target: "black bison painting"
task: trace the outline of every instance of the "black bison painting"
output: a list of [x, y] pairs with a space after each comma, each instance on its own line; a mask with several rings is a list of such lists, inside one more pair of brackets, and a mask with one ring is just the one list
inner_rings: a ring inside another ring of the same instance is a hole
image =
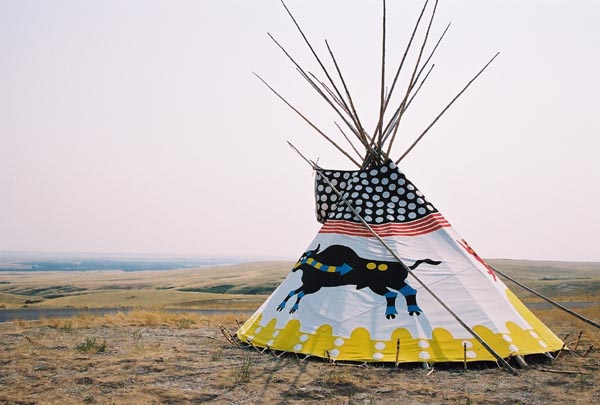
[[[297, 289], [290, 291], [288, 295], [277, 307], [277, 311], [282, 311], [291, 297], [297, 296], [296, 302], [288, 312], [293, 313], [299, 309], [299, 303], [304, 296], [315, 293], [324, 287], [335, 287], [347, 285], [355, 285], [357, 290], [368, 287], [376, 294], [385, 297], [387, 304], [385, 313], [386, 319], [394, 319], [397, 313], [395, 303], [399, 291], [405, 298], [409, 315], [419, 315], [422, 311], [417, 304], [416, 297], [416, 290], [406, 283], [408, 272], [401, 263], [361, 258], [351, 248], [340, 245], [331, 245], [319, 253], [320, 245], [315, 249], [305, 252], [295, 265], [292, 271], [302, 270], [302, 285]], [[415, 270], [422, 263], [437, 265], [442, 262], [429, 259], [418, 260], [408, 268]]]

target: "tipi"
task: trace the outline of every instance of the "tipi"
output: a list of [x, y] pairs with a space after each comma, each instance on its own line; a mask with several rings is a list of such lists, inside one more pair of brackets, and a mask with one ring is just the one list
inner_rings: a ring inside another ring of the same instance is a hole
[[[377, 128], [370, 137], [361, 126], [349, 93], [340, 91], [324, 67], [330, 85], [319, 81], [294, 62], [299, 71], [342, 117], [365, 150], [363, 157], [356, 162], [359, 167], [352, 171], [326, 170], [311, 162], [315, 172], [316, 219], [323, 224], [318, 233], [282, 283], [237, 332], [238, 338], [257, 347], [345, 361], [406, 362], [425, 362], [502, 361], [508, 357], [551, 352], [562, 349], [563, 342], [527, 309], [406, 175], [389, 156], [400, 118], [420, 88], [419, 79], [439, 43], [425, 60], [422, 56], [435, 12], [436, 3], [406, 93], [384, 127], [384, 118], [403, 60], [387, 95], [382, 84], [381, 111]], [[413, 32], [417, 31], [427, 6], [426, 1]], [[309, 122], [321, 135], [326, 135]], [[411, 49], [412, 37], [406, 53]], [[331, 52], [338, 73], [339, 68]]]

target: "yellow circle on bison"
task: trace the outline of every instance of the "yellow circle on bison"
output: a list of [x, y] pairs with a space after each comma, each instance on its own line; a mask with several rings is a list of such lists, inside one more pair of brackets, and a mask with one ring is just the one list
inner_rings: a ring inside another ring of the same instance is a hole
[[382, 271], [386, 271], [388, 269], [388, 265], [386, 264], [379, 264], [378, 266], [378, 270]]
[[378, 266], [375, 263], [371, 262], [366, 265], [367, 269], [372, 270], [373, 270]]

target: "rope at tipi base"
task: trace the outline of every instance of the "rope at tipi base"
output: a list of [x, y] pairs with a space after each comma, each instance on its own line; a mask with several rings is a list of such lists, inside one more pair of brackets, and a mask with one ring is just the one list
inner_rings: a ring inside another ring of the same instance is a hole
[[495, 268], [490, 266], [494, 272], [507, 279], [526, 290], [543, 299], [555, 306], [577, 318], [595, 327], [600, 329], [600, 324], [597, 323], [571, 310], [549, 298], [535, 291], [500, 271]]

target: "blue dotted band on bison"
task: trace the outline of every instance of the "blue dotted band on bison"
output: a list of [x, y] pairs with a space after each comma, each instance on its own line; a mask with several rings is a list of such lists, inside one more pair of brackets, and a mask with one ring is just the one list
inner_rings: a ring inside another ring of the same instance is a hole
[[[420, 315], [422, 311], [416, 303], [416, 290], [405, 282], [409, 272], [398, 262], [394, 262], [365, 259], [358, 256], [351, 248], [340, 245], [332, 245], [319, 253], [320, 245], [316, 249], [305, 252], [291, 271], [295, 272], [302, 269], [302, 286], [295, 290], [290, 291], [289, 295], [277, 306], [277, 311], [283, 311], [289, 299], [296, 295], [297, 299], [289, 312], [293, 313], [298, 310], [301, 299], [306, 295], [315, 293], [323, 287], [336, 287], [346, 285], [355, 285], [357, 290], [367, 287], [377, 294], [386, 298], [387, 305], [385, 315], [387, 319], [394, 319], [397, 313], [395, 302], [397, 295], [397, 291], [405, 297], [409, 315]], [[429, 259], [417, 260], [409, 269], [413, 270], [423, 263], [437, 265], [442, 262]]]

